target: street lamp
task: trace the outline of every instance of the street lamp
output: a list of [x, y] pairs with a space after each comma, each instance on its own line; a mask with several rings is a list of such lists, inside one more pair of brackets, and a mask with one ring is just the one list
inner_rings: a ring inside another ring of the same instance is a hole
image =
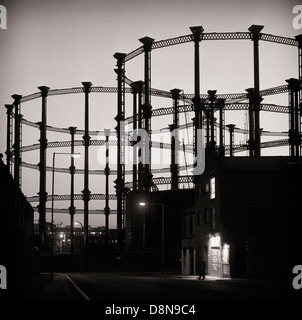
[[140, 206], [153, 205], [161, 206], [161, 210], [162, 226], [161, 231], [162, 236], [161, 247], [161, 258], [162, 272], [164, 275], [164, 203], [152, 203], [140, 202], [139, 204]]
[[51, 248], [50, 252], [51, 256], [50, 273], [50, 277], [51, 283], [53, 280], [53, 271], [54, 267], [53, 240], [53, 232], [54, 214], [54, 182], [55, 162], [55, 155], [58, 154], [64, 155], [62, 154], [68, 155], [75, 158], [76, 157], [80, 157], [81, 154], [79, 153], [70, 153], [54, 152], [53, 154], [52, 173], [52, 191], [51, 210]]
[[[83, 272], [83, 251], [84, 239], [81, 238], [81, 272]], [[80, 224], [82, 232], [81, 230], [81, 234], [84, 236], [82, 237], [85, 237], [84, 233], [84, 229], [83, 224], [79, 221], [75, 221], [74, 225], [75, 224]]]
[[[64, 241], [65, 243], [65, 234], [66, 233], [62, 232], [60, 234], [60, 253], [64, 253], [63, 252], [65, 249], [65, 245]], [[64, 248], [63, 245], [63, 243], [64, 244]]]

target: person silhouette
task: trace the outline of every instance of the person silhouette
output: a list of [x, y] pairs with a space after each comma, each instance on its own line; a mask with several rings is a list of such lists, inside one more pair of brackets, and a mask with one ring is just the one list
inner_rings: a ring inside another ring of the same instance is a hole
[[205, 273], [206, 265], [204, 259], [203, 261], [203, 257], [201, 257], [198, 262], [198, 270], [199, 280], [200, 280], [202, 276], [203, 281], [205, 278]]

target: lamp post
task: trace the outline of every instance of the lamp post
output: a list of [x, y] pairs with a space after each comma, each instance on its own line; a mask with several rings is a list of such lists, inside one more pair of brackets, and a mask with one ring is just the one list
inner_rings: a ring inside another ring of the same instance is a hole
[[[81, 272], [83, 272], [83, 246], [84, 242], [83, 240], [85, 239], [81, 238]], [[82, 232], [81, 230], [81, 234], [84, 236], [82, 237], [86, 236], [84, 234], [84, 229], [83, 224], [79, 221], [75, 221], [75, 224], [80, 224]]]
[[162, 270], [162, 274], [164, 274], [164, 239], [164, 203], [154, 203], [140, 202], [139, 204], [140, 206], [153, 205], [161, 206], [161, 217], [162, 223], [161, 238], [161, 260]]
[[54, 213], [54, 182], [55, 162], [55, 158], [56, 154], [62, 154], [60, 155], [66, 154], [64, 155], [69, 155], [72, 157], [80, 157], [80, 153], [69, 153], [55, 152], [53, 153], [52, 174], [52, 189], [51, 208], [51, 232], [50, 257], [51, 262], [50, 265], [50, 280], [52, 283], [53, 279], [54, 264], [53, 243], [53, 237], [54, 237], [53, 233]]

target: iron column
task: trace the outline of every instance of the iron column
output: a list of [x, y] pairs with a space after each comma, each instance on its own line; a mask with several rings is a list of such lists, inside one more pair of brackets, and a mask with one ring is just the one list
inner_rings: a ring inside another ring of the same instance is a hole
[[105, 210], [104, 208], [105, 214], [105, 242], [107, 246], [109, 243], [109, 216], [110, 212], [109, 201], [109, 177], [110, 173], [109, 162], [109, 143], [110, 129], [105, 129], [104, 132], [105, 132], [106, 140], [106, 166], [104, 172], [105, 170]]
[[[133, 131], [134, 135], [137, 129], [137, 99], [138, 89], [136, 81], [135, 83], [134, 81], [131, 85], [133, 97]], [[132, 165], [133, 170], [132, 174], [133, 186], [133, 191], [136, 191], [137, 189], [137, 155], [136, 151], [137, 151], [135, 144], [137, 143], [137, 141], [133, 141], [133, 149], [132, 147], [133, 153], [133, 167]]]
[[172, 176], [171, 187], [173, 189], [178, 189], [178, 174], [179, 168], [178, 170], [179, 154], [179, 141], [178, 130], [179, 126], [178, 111], [178, 102], [180, 95], [181, 90], [179, 89], [173, 89], [169, 91], [172, 93], [173, 103], [173, 110], [174, 108], [173, 117], [173, 125], [170, 126], [170, 130], [174, 132], [173, 133], [171, 139], [171, 172]]
[[260, 88], [259, 73], [259, 46], [260, 32], [263, 28], [263, 26], [255, 25], [253, 25], [248, 29], [251, 33], [251, 38], [253, 42], [254, 60], [254, 88], [255, 92], [254, 101], [254, 111], [255, 133], [255, 155], [256, 157], [260, 157], [261, 153], [260, 145], [261, 141], [260, 124], [260, 103], [262, 100], [259, 89]]
[[144, 100], [144, 104], [142, 105], [144, 122], [144, 128], [148, 135], [149, 139], [148, 143], [144, 143], [144, 147], [149, 149], [149, 159], [144, 159], [144, 163], [143, 184], [145, 191], [149, 191], [152, 183], [151, 164], [151, 111], [152, 109], [150, 92], [151, 88], [151, 50], [154, 39], [149, 37], [145, 37], [138, 40], [143, 43], [144, 51], [144, 78], [145, 88], [144, 95], [145, 99]]
[[233, 157], [233, 151], [234, 135], [234, 131], [235, 125], [233, 124], [228, 124], [230, 125], [225, 125], [229, 128], [230, 138], [230, 157]]
[[208, 90], [209, 99], [211, 104], [210, 115], [211, 130], [210, 147], [211, 150], [215, 150], [216, 143], [215, 138], [214, 118], [214, 102], [216, 98], [216, 90]]
[[15, 108], [15, 114], [14, 141], [14, 146], [13, 144], [14, 151], [14, 181], [17, 187], [21, 186], [20, 185], [20, 164], [21, 166], [20, 159], [20, 146], [21, 140], [20, 142], [21, 137], [20, 135], [21, 131], [20, 128], [21, 124], [20, 117], [20, 103], [22, 96], [20, 95], [16, 95], [16, 94], [11, 96], [14, 100], [13, 104]]
[[300, 123], [299, 100], [298, 96], [301, 86], [299, 80], [291, 78], [285, 81], [288, 83], [290, 101], [289, 102], [290, 108], [289, 131], [289, 133], [290, 155], [298, 157], [300, 154], [301, 140]]
[[227, 99], [217, 99], [219, 108], [219, 155], [223, 157], [225, 154], [225, 149], [224, 132], [224, 127], [225, 119], [224, 115], [225, 101]]
[[249, 104], [249, 138], [248, 142], [249, 150], [249, 156], [252, 157], [254, 156], [255, 143], [255, 139], [254, 135], [255, 131], [254, 122], [254, 109], [253, 105], [254, 97], [255, 93], [254, 88], [249, 88], [245, 90], [248, 92]]
[[41, 92], [42, 102], [42, 107], [40, 127], [40, 160], [39, 164], [40, 176], [39, 199], [39, 228], [40, 244], [42, 252], [45, 250], [46, 222], [46, 204], [47, 200], [46, 183], [46, 158], [47, 140], [46, 135], [47, 113], [47, 100], [48, 92], [49, 88], [45, 86], [38, 87]]
[[7, 165], [9, 169], [10, 174], [11, 172], [11, 150], [12, 128], [12, 115], [11, 115], [14, 105], [12, 105], [6, 104], [5, 106], [7, 110], [7, 135], [6, 146], [7, 144], [6, 151]]
[[[197, 132], [198, 129], [202, 129], [202, 108], [200, 96], [200, 75], [199, 52], [199, 43], [201, 42], [202, 38], [202, 34], [204, 30], [202, 26], [197, 26], [195, 27], [190, 27], [190, 29], [192, 33], [192, 39], [194, 42], [194, 89], [195, 93], [194, 97], [192, 100], [193, 104], [194, 102], [195, 121], [194, 132], [195, 130], [194, 153], [196, 158], [197, 156], [197, 148], [201, 146], [197, 146], [198, 141], [197, 136], [198, 136]], [[195, 164], [193, 165], [196, 165], [196, 161]]]
[[117, 122], [117, 145], [118, 143], [117, 152], [117, 178], [115, 181], [116, 186], [117, 202], [117, 245], [119, 249], [123, 248], [124, 239], [123, 232], [124, 204], [124, 167], [125, 163], [124, 154], [125, 141], [124, 143], [125, 136], [124, 127], [121, 126], [124, 125], [124, 116], [125, 112], [124, 97], [125, 90], [124, 85], [124, 68], [125, 58], [126, 54], [122, 53], [115, 53], [113, 57], [117, 59], [117, 79], [118, 83], [117, 90], [117, 116], [114, 118]]
[[[70, 235], [71, 245], [70, 250], [72, 255], [74, 252], [74, 216], [75, 212], [74, 199], [74, 178], [75, 170], [74, 161], [74, 157], [71, 157], [71, 164], [69, 168], [71, 177], [70, 198], [70, 205], [69, 209], [70, 219]], [[74, 154], [74, 134], [75, 136], [76, 127], [69, 127], [69, 129], [71, 136], [71, 154]]]
[[88, 234], [89, 214], [89, 203], [90, 199], [89, 180], [89, 148], [90, 144], [89, 127], [89, 94], [91, 90], [92, 82], [82, 82], [83, 88], [85, 95], [85, 133], [83, 137], [84, 141], [84, 190], [82, 191], [83, 195], [84, 207], [84, 260], [83, 258], [84, 264], [84, 271], [86, 271], [87, 264], [88, 250], [89, 232]]

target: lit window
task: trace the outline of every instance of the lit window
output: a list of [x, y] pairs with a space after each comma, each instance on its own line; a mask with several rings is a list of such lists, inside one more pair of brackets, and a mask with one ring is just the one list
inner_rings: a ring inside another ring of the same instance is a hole
[[215, 197], [215, 177], [213, 178], [211, 178], [210, 183], [210, 199], [214, 199]]

